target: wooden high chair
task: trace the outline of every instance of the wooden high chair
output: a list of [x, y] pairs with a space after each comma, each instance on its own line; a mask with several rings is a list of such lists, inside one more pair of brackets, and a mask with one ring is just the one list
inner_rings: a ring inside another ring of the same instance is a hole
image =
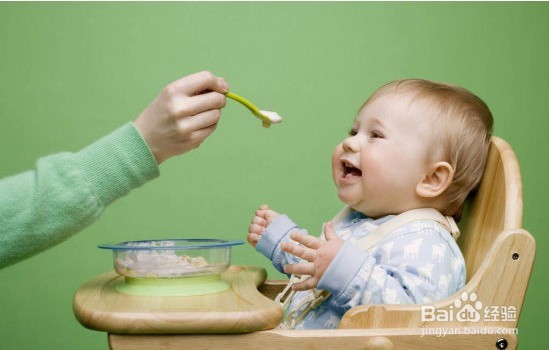
[[[211, 349], [215, 348], [236, 349], [299, 349], [304, 348], [329, 349], [514, 349], [518, 346], [516, 330], [535, 256], [535, 242], [532, 236], [522, 228], [522, 188], [520, 171], [516, 157], [508, 142], [493, 136], [486, 168], [479, 190], [467, 204], [462, 222], [459, 243], [466, 261], [468, 281], [463, 290], [448, 298], [429, 305], [364, 305], [353, 308], [345, 314], [337, 330], [289, 330], [273, 329], [240, 334], [171, 334], [167, 335], [147, 334], [109, 334], [110, 349]], [[271, 299], [283, 288], [285, 283], [280, 281], [267, 281], [259, 287], [259, 291]]]

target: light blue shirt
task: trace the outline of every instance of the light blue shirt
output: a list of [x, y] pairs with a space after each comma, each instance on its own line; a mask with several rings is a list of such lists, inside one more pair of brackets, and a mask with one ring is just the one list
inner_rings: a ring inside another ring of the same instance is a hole
[[[303, 321], [297, 325], [296, 329], [326, 329], [337, 328], [343, 314], [352, 307], [365, 304], [427, 304], [450, 296], [465, 286], [465, 263], [462, 253], [449, 232], [441, 225], [434, 221], [424, 220], [409, 222], [388, 235], [367, 253], [360, 250], [355, 243], [375, 230], [378, 226], [394, 217], [393, 215], [375, 219], [368, 218], [359, 212], [354, 211], [335, 225], [336, 234], [345, 242], [319, 282], [317, 288], [331, 292], [330, 297], [306, 315]], [[268, 226], [255, 248], [270, 259], [278, 270], [283, 272], [283, 265], [297, 263], [300, 259], [281, 250], [280, 243], [290, 241], [289, 234], [296, 230], [308, 234], [285, 215], [281, 215]], [[290, 310], [302, 299], [312, 291], [296, 292], [290, 306]]]

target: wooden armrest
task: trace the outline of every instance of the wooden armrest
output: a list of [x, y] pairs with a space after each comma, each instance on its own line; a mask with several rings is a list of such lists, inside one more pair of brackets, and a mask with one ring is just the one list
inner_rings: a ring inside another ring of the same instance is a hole
[[258, 287], [259, 292], [265, 296], [273, 300], [274, 300], [279, 293], [285, 288], [288, 282], [287, 280], [268, 280]]

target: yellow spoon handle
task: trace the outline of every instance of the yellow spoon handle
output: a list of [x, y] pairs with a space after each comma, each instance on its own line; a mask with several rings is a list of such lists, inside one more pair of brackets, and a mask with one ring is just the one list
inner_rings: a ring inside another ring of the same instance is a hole
[[253, 104], [252, 102], [241, 96], [232, 92], [229, 92], [225, 93], [226, 97], [230, 98], [240, 103], [250, 110], [253, 114], [261, 120], [263, 121], [263, 126], [265, 127], [269, 127], [271, 123], [269, 119], [262, 114], [258, 107]]

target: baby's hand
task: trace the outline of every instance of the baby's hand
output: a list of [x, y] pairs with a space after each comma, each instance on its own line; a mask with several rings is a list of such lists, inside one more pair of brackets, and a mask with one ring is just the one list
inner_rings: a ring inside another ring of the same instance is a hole
[[260, 206], [258, 210], [256, 211], [251, 223], [249, 226], [249, 232], [247, 238], [248, 242], [255, 248], [267, 226], [271, 224], [280, 214], [274, 211], [269, 209], [268, 205], [265, 204]]
[[144, 138], [156, 159], [158, 164], [173, 156], [184, 153], [199, 146], [205, 138], [209, 136], [215, 129], [221, 114], [221, 108], [225, 106], [226, 101], [225, 94], [229, 88], [224, 79], [216, 76], [209, 72], [203, 71], [182, 78], [167, 85], [160, 94], [141, 114], [135, 121], [134, 124]]
[[292, 286], [292, 290], [300, 291], [315, 288], [318, 284], [321, 278], [336, 255], [344, 242], [335, 232], [332, 222], [328, 222], [324, 226], [325, 241], [319, 238], [302, 234], [298, 232], [293, 232], [290, 237], [295, 241], [303, 245], [296, 245], [289, 242], [282, 243], [281, 249], [286, 252], [294, 255], [307, 261], [307, 262], [286, 265], [284, 268], [285, 273], [300, 275], [309, 275], [311, 277], [302, 282], [297, 283]]

